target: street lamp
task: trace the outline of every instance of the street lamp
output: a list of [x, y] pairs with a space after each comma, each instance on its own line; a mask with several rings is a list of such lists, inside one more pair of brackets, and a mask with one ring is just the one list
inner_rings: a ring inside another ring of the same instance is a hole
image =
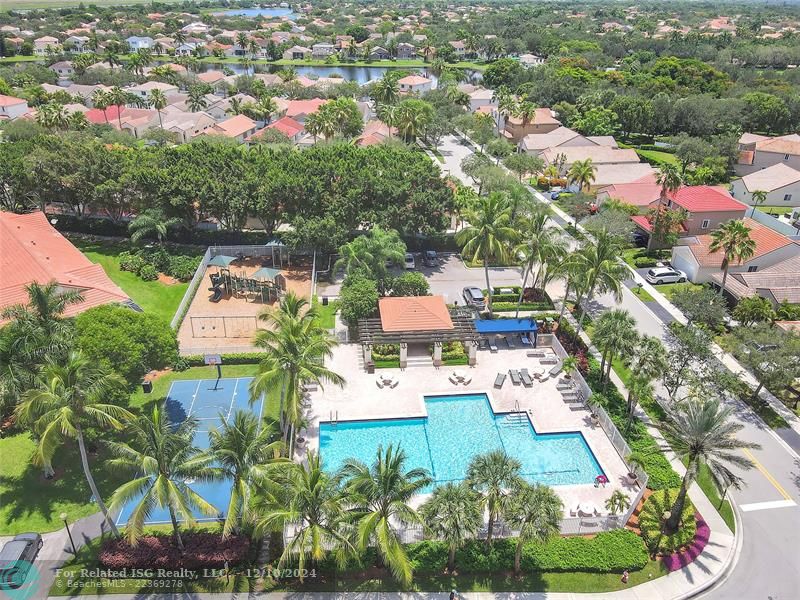
[[73, 555], [77, 555], [77, 551], [71, 533], [67, 519], [67, 513], [60, 513], [60, 517], [64, 524], [69, 538], [72, 549]]

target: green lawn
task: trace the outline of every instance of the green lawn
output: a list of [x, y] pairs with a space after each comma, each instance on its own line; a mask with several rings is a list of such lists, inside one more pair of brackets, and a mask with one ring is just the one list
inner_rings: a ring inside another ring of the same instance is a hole
[[635, 286], [630, 288], [632, 293], [644, 302], [652, 302], [656, 300], [651, 295], [642, 287]]
[[[46, 532], [62, 528], [60, 513], [66, 513], [70, 522], [97, 512], [97, 505], [89, 501], [91, 493], [84, 477], [76, 444], [67, 443], [57, 451], [53, 463], [57, 475], [48, 481], [43, 477], [41, 468], [33, 465], [31, 460], [35, 449], [35, 445], [27, 432], [0, 439], [0, 530], [0, 535], [11, 535], [27, 531]], [[94, 456], [90, 456], [92, 472], [101, 493], [106, 496], [125, 480], [98, 466]]]
[[703, 285], [695, 284], [688, 282], [678, 283], [655, 285], [655, 289], [664, 295], [669, 300], [671, 300], [674, 294], [680, 290], [685, 289], [699, 290], [703, 288]]
[[167, 285], [157, 281], [143, 281], [136, 274], [120, 270], [118, 256], [120, 252], [131, 249], [129, 245], [121, 243], [90, 241], [73, 237], [72, 243], [82, 251], [92, 262], [100, 264], [111, 279], [118, 285], [145, 311], [156, 315], [167, 323], [171, 321], [185, 292], [188, 287], [188, 283], [177, 283], [173, 285]]
[[769, 214], [778, 215], [782, 215], [785, 213], [791, 213], [793, 208], [788, 206], [778, 206], [762, 205], [757, 207], [757, 210]]
[[339, 308], [339, 301], [335, 300], [329, 301], [327, 305], [323, 305], [316, 296], [313, 302], [319, 311], [320, 317], [319, 321], [321, 326], [326, 329], [333, 329], [335, 326], [335, 315]]
[[672, 153], [657, 151], [636, 149], [637, 154], [642, 158], [662, 164], [672, 164], [677, 166], [680, 164], [676, 156]]

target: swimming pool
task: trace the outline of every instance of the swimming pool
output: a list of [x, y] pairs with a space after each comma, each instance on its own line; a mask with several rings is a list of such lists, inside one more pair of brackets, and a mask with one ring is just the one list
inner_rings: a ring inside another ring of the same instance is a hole
[[325, 469], [330, 472], [338, 470], [347, 459], [353, 458], [368, 464], [372, 464], [378, 446], [386, 447], [390, 444], [401, 447], [407, 453], [407, 468], [423, 467], [430, 472], [437, 483], [464, 479], [468, 464], [474, 456], [498, 449], [503, 449], [522, 464], [521, 474], [529, 481], [555, 486], [593, 483], [597, 476], [604, 473], [582, 434], [578, 432], [546, 434], [538, 434], [524, 414], [494, 414], [486, 394], [425, 396], [428, 418], [320, 423], [320, 452]]

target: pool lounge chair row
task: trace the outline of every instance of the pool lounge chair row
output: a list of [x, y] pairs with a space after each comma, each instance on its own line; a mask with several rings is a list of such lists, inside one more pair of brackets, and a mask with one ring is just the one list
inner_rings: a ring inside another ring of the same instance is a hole
[[532, 387], [533, 383], [533, 379], [526, 369], [514, 370], [516, 369], [510, 369], [509, 372], [512, 382], [512, 384], [517, 385], [522, 384], [526, 387]]

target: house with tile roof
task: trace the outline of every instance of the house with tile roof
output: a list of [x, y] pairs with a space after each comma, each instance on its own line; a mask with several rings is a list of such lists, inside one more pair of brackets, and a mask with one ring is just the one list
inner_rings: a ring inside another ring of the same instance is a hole
[[544, 107], [537, 108], [533, 119], [527, 122], [523, 122], [521, 118], [510, 115], [504, 117], [501, 121], [501, 127], [503, 135], [510, 141], [514, 143], [520, 143], [526, 136], [547, 134], [554, 131], [567, 128], [562, 128], [561, 123], [557, 118], [556, 113], [549, 108]]
[[294, 143], [298, 143], [305, 135], [305, 130], [303, 124], [290, 117], [282, 117], [263, 128], [257, 131], [245, 139], [246, 142], [255, 142], [264, 135], [267, 130], [274, 130], [281, 133]]
[[52, 36], [44, 36], [39, 38], [38, 38], [33, 41], [34, 49], [33, 51], [35, 56], [46, 56], [50, 52], [57, 54], [61, 53], [62, 47], [59, 39]]
[[739, 155], [737, 162], [734, 166], [735, 173], [743, 176], [780, 163], [787, 165], [800, 171], [800, 134], [794, 134], [772, 137], [749, 133], [744, 133], [740, 138], [738, 143]]
[[400, 78], [397, 82], [399, 90], [401, 94], [417, 93], [421, 93], [429, 91], [432, 89], [432, 80], [422, 76], [413, 74]]
[[203, 132], [208, 135], [220, 135], [226, 137], [232, 138], [241, 143], [249, 136], [253, 134], [257, 129], [257, 123], [245, 115], [239, 114], [218, 123]]
[[0, 121], [11, 120], [21, 117], [30, 111], [26, 100], [10, 96], [0, 95]]
[[412, 297], [385, 297], [380, 299], [378, 307], [380, 315], [381, 325], [384, 332], [425, 331], [452, 330], [454, 326], [448, 308], [442, 296], [416, 296]]
[[[783, 301], [793, 304], [800, 304], [800, 255], [796, 255], [760, 270], [730, 273], [725, 283], [725, 291], [737, 301], [747, 297], [758, 296], [768, 299], [775, 308]], [[722, 272], [716, 272], [711, 275], [711, 281], [719, 288], [722, 284]]]
[[55, 281], [62, 290], [79, 291], [83, 298], [82, 302], [66, 307], [65, 316], [73, 316], [95, 306], [112, 303], [133, 304], [126, 293], [111, 281], [99, 264], [94, 264], [49, 223], [44, 213], [15, 214], [8, 212], [0, 212], [0, 310], [19, 304], [25, 304], [28, 299], [25, 287], [32, 283], [45, 284]]
[[766, 205], [771, 206], [782, 206], [788, 209], [800, 206], [800, 171], [784, 163], [777, 163], [761, 170], [753, 172], [733, 181], [731, 193], [734, 197], [747, 204], [753, 205], [753, 192], [758, 191], [767, 192]]
[[[788, 237], [750, 218], [744, 218], [743, 222], [750, 230], [749, 236], [755, 243], [755, 251], [752, 257], [742, 263], [730, 264], [729, 273], [753, 273], [764, 270], [786, 260], [800, 256], [800, 241]], [[711, 252], [712, 237], [709, 233], [697, 236], [686, 238], [683, 243], [673, 247], [671, 263], [673, 267], [686, 273], [689, 280], [695, 283], [704, 283], [713, 281], [713, 275], [721, 271], [724, 256], [721, 251]]]
[[311, 114], [316, 113], [323, 104], [325, 104], [328, 100], [317, 98], [306, 100], [291, 100], [286, 103], [286, 108], [284, 112], [284, 115], [302, 123], [304, 123], [306, 118]]
[[662, 186], [654, 181], [646, 181], [642, 182], [620, 183], [609, 185], [599, 189], [596, 196], [599, 205], [610, 199], [614, 199], [631, 206], [636, 206], [639, 210], [639, 214], [646, 214], [661, 196]]

